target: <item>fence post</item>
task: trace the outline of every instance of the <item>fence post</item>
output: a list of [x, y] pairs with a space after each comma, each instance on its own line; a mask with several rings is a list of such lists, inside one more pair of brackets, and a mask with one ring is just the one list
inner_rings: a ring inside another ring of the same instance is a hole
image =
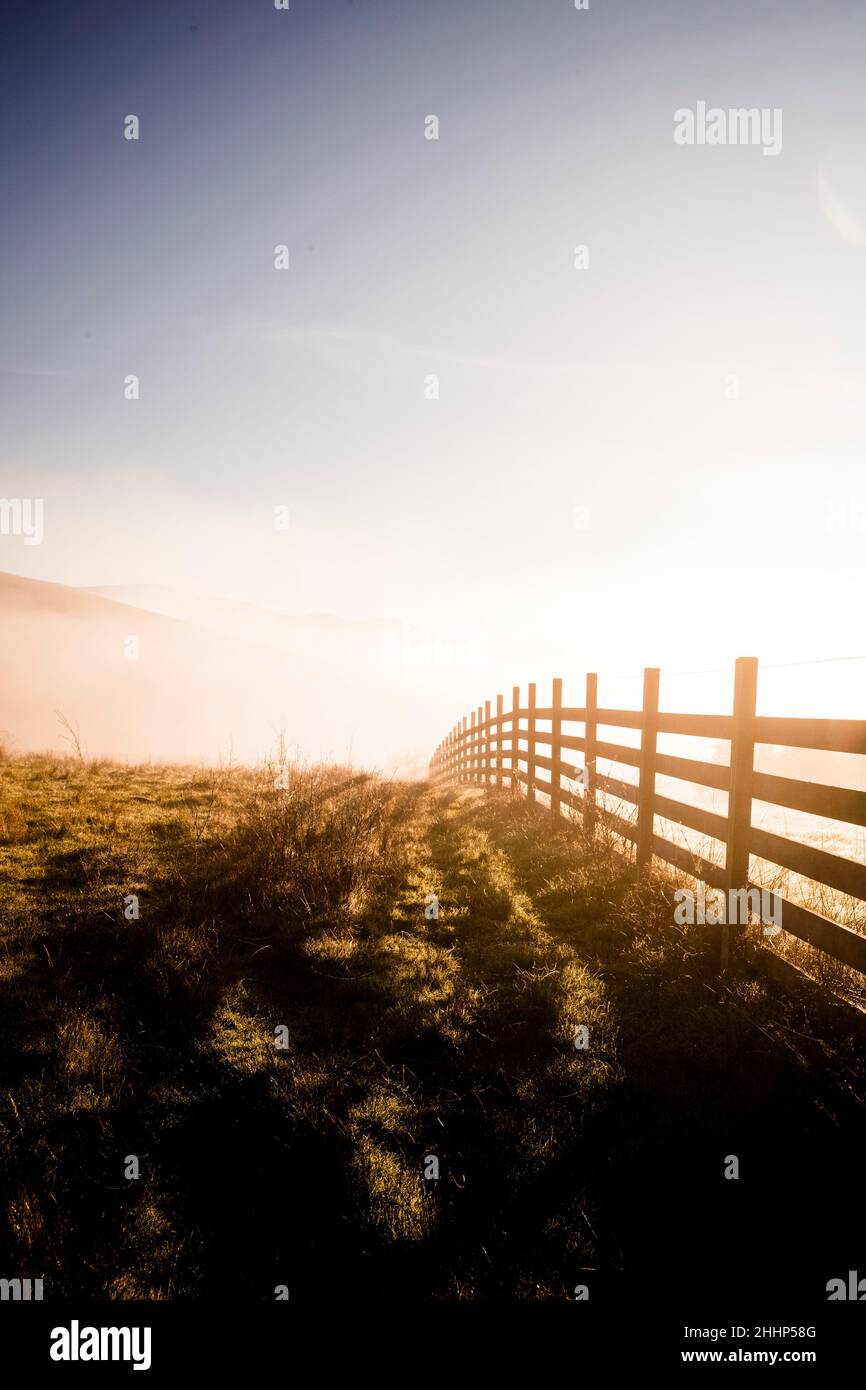
[[585, 739], [584, 762], [585, 774], [583, 807], [585, 829], [591, 837], [595, 834], [596, 811], [596, 754], [595, 749], [597, 733], [597, 673], [587, 673], [586, 678], [585, 713]]
[[483, 706], [479, 705], [477, 709], [476, 732], [476, 782], [480, 785], [482, 778], [482, 769], [483, 747], [482, 732], [481, 728], [483, 713]]
[[462, 724], [460, 750], [460, 773], [459, 780], [462, 785], [466, 780], [467, 730], [467, 716], [462, 716]]
[[528, 748], [527, 759], [528, 797], [531, 801], [536, 801], [535, 776], [535, 734], [536, 720], [535, 716], [536, 702], [536, 683], [530, 683], [528, 687], [528, 706], [527, 739]]
[[552, 686], [551, 752], [551, 779], [550, 808], [552, 820], [557, 821], [560, 814], [561, 762], [561, 749], [560, 740], [561, 734], [562, 678], [554, 678]]
[[512, 696], [512, 722], [511, 757], [511, 771], [510, 786], [512, 790], [518, 785], [517, 770], [519, 758], [519, 712], [520, 686], [513, 687]]
[[476, 731], [476, 713], [474, 710], [471, 714], [470, 734], [469, 781], [471, 782], [475, 781], [476, 751], [477, 738]]
[[502, 694], [497, 694], [497, 709], [496, 713], [497, 729], [497, 738], [496, 769], [495, 780], [497, 787], [501, 787], [502, 783], [502, 728], [504, 703]]
[[[728, 906], [731, 902], [731, 889], [737, 890], [748, 886], [754, 755], [754, 725], [757, 697], [758, 659], [751, 656], [736, 659], [732, 735], [731, 740], [728, 821], [725, 868]], [[722, 928], [720, 966], [725, 971], [730, 963], [731, 925], [726, 921]]]
[[484, 710], [484, 758], [483, 763], [484, 773], [483, 780], [485, 784], [490, 784], [491, 746], [491, 702], [486, 700]]
[[656, 751], [658, 715], [659, 681], [660, 673], [658, 668], [644, 668], [643, 702], [640, 758], [637, 839], [637, 868], [639, 873], [651, 863], [652, 853], [655, 786]]

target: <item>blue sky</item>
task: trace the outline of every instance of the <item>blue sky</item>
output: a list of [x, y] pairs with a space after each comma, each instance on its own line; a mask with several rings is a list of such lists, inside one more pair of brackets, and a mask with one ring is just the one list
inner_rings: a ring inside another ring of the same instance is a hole
[[[0, 164], [3, 180], [0, 375], [3, 496], [44, 496], [47, 535], [39, 548], [0, 536], [0, 568], [71, 584], [164, 583], [300, 611], [327, 609], [354, 617], [396, 615], [452, 631], [469, 595], [490, 647], [488, 668], [507, 684], [577, 624], [586, 664], [604, 669], [651, 660], [693, 665], [707, 648], [793, 659], [852, 651], [852, 612], [862, 591], [864, 529], [831, 520], [864, 509], [866, 176], [864, 170], [866, 11], [852, 3], [590, 3], [409, 3], [294, 0], [287, 14], [266, 3], [8, 5], [0, 45]], [[782, 109], [783, 151], [773, 159], [756, 147], [680, 148], [672, 140], [674, 110], [697, 103]], [[273, 533], [274, 506], [290, 507], [290, 533]], [[140, 141], [122, 139], [126, 114], [140, 116]], [[291, 270], [274, 270], [275, 244], [290, 246]], [[140, 400], [123, 399], [126, 374], [140, 376]], [[575, 244], [589, 246], [589, 269], [574, 269]], [[439, 141], [424, 140], [427, 114], [440, 118]], [[424, 398], [427, 375], [439, 376], [439, 399]]]

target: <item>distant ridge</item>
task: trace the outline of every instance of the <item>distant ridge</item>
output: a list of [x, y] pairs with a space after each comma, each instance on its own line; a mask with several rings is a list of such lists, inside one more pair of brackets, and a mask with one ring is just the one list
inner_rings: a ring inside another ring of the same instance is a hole
[[238, 633], [245, 627], [273, 629], [274, 634], [311, 631], [336, 635], [347, 635], [389, 630], [397, 626], [391, 621], [349, 619], [329, 613], [288, 614], [246, 601], [199, 594], [163, 585], [138, 585], [83, 586], [79, 591], [148, 611], [182, 619], [219, 631]]
[[[216, 633], [177, 616], [148, 611], [102, 593], [0, 572], [0, 634], [4, 655], [3, 679], [0, 683], [0, 728], [18, 750], [63, 747], [58, 712], [77, 726], [90, 754], [132, 759], [211, 761], [230, 753], [248, 760], [260, 757], [274, 742], [279, 728], [309, 756], [346, 756], [340, 738], [352, 697], [347, 686], [308, 654], [303, 661], [250, 639]], [[138, 644], [138, 655], [130, 658], [130, 637]]]
[[252, 763], [273, 752], [282, 733], [290, 756], [306, 760], [351, 762], [397, 775], [422, 776], [427, 758], [418, 712], [441, 698], [421, 684], [413, 687], [414, 704], [395, 675], [396, 624], [359, 623], [329, 615], [281, 616], [242, 602], [189, 595], [165, 586], [74, 587], [0, 572], [0, 641], [4, 655], [0, 689], [0, 740], [14, 751], [69, 751], [61, 716], [77, 728], [88, 755], [122, 760], [215, 764], [227, 758]]

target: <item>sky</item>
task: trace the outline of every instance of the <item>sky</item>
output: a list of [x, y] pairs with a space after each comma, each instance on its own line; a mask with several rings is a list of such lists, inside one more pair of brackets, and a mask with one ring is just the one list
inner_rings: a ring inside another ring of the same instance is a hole
[[[562, 673], [579, 694], [585, 669], [611, 679], [609, 700], [630, 698], [645, 663], [684, 671], [727, 667], [739, 653], [779, 664], [861, 654], [866, 534], [866, 163], [865, 9], [856, 3], [593, 0], [580, 12], [568, 1], [293, 0], [287, 12], [264, 0], [11, 4], [0, 19], [0, 445], [0, 496], [45, 499], [43, 544], [0, 535], [0, 570], [72, 585], [160, 584], [295, 612], [398, 620], [436, 653], [418, 678], [436, 681], [447, 725], [496, 690]], [[780, 111], [781, 146], [675, 143], [675, 112], [698, 105]], [[808, 684], [808, 713], [863, 714], [866, 662], [825, 665]], [[768, 680], [779, 712], [796, 712], [803, 674]], [[127, 115], [139, 117], [139, 140], [123, 138]], [[128, 375], [139, 377], [139, 400], [124, 399]], [[274, 268], [279, 245], [289, 247], [289, 269]], [[275, 529], [275, 508], [288, 508], [288, 529]]]

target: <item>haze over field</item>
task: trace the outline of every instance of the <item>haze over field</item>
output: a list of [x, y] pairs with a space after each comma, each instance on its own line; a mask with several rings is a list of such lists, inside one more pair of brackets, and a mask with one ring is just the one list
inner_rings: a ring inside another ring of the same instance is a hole
[[[0, 706], [1, 737], [16, 751], [71, 747], [61, 716], [76, 729], [88, 754], [132, 760], [254, 761], [275, 750], [282, 730], [289, 752], [306, 759], [350, 758], [414, 776], [426, 769], [427, 748], [418, 744], [409, 709], [401, 721], [399, 691], [386, 664], [388, 628], [359, 637], [353, 628], [321, 619], [289, 630], [283, 645], [265, 642], [269, 615], [243, 614], [239, 624], [230, 606], [219, 631], [220, 605], [202, 605], [201, 625], [62, 586], [0, 574], [0, 637], [4, 654]], [[388, 691], [392, 691], [392, 726], [388, 743], [377, 736]], [[194, 600], [162, 595], [164, 606], [197, 609]], [[241, 634], [246, 625], [260, 640], [249, 640]], [[409, 741], [401, 751], [400, 733]]]

